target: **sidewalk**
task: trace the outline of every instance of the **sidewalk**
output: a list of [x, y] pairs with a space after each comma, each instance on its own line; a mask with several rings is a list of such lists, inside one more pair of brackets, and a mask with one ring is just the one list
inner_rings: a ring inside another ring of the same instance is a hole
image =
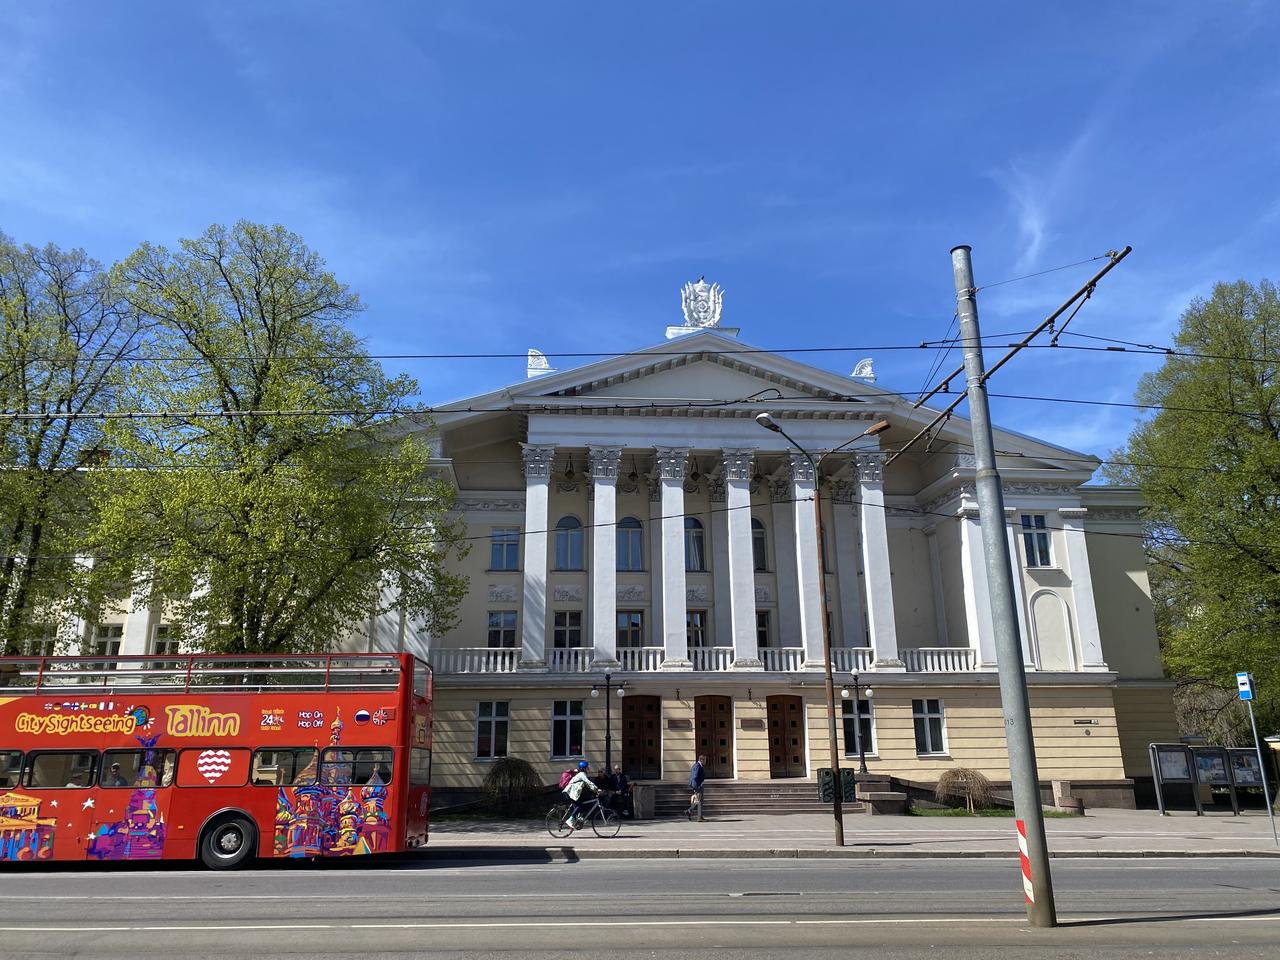
[[[800, 814], [787, 816], [747, 816], [709, 820], [700, 824], [678, 819], [626, 822], [617, 838], [599, 839], [587, 828], [562, 841], [551, 837], [539, 821], [448, 821], [433, 825], [423, 855], [436, 859], [477, 859], [564, 860], [600, 858], [909, 857], [1018, 857], [1014, 818], [845, 816], [845, 848], [834, 848], [831, 816]], [[1100, 809], [1083, 817], [1045, 820], [1051, 857], [1279, 856], [1265, 812], [1253, 811], [1243, 816], [1178, 814], [1162, 818], [1156, 812]]]

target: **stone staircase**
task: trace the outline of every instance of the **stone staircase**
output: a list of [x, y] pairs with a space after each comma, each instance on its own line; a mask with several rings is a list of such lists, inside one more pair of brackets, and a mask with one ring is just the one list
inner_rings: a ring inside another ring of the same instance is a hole
[[[739, 815], [778, 815], [808, 813], [830, 813], [831, 805], [818, 802], [816, 781], [801, 779], [759, 781], [707, 780], [704, 794], [705, 816], [717, 818]], [[691, 791], [685, 784], [666, 782], [654, 784], [655, 818], [683, 817], [688, 806]], [[864, 805], [856, 803], [844, 803], [843, 809], [849, 813], [861, 813]]]

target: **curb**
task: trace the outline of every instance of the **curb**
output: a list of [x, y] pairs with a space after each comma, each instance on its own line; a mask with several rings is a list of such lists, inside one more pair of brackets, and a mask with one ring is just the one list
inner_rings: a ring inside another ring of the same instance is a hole
[[[925, 850], [834, 848], [779, 848], [738, 850], [661, 848], [647, 849], [627, 848], [521, 847], [440, 847], [423, 849], [410, 855], [413, 859], [448, 861], [475, 860], [534, 863], [557, 863], [587, 860], [677, 859], [1018, 859], [1018, 850]], [[1144, 850], [1068, 851], [1050, 852], [1050, 859], [1119, 859], [1142, 858], [1163, 859], [1184, 858], [1280, 858], [1280, 851], [1231, 849], [1197, 852]]]

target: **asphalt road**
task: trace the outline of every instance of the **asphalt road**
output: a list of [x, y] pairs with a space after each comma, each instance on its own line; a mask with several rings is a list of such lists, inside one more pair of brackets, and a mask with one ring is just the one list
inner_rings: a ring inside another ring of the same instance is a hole
[[152, 870], [93, 867], [0, 871], [0, 958], [42, 956], [159, 958], [390, 957], [468, 958], [647, 957], [752, 960], [777, 957], [988, 958], [997, 947], [1001, 957], [1129, 957], [1150, 951], [1166, 957], [1280, 957], [1280, 865], [1270, 859], [1071, 860], [1053, 865], [1062, 927], [1052, 930], [1031, 929], [1025, 921], [1016, 862], [983, 860], [690, 860], [610, 860], [518, 865], [422, 862], [386, 863], [374, 869], [344, 864], [270, 866], [228, 875], [180, 868]]

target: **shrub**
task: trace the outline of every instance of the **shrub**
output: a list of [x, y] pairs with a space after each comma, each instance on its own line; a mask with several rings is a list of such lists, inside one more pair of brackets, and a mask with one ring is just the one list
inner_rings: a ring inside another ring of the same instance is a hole
[[545, 786], [530, 763], [519, 758], [509, 757], [494, 761], [485, 778], [481, 792], [483, 802], [486, 808], [508, 816], [526, 813], [532, 809], [536, 800], [545, 790]]
[[952, 800], [964, 799], [967, 810], [971, 813], [987, 808], [991, 805], [993, 788], [989, 779], [974, 769], [957, 767], [944, 771], [939, 777], [935, 790], [935, 797], [938, 802], [945, 804]]

